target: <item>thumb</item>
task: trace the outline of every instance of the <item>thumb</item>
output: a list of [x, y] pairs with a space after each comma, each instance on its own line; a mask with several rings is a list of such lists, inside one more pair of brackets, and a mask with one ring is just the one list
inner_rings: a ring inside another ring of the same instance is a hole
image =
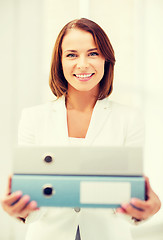
[[147, 176], [143, 177], [145, 178], [145, 184], [146, 196], [146, 200], [148, 200], [153, 192], [153, 191], [150, 184], [149, 178]]
[[9, 175], [8, 179], [8, 183], [6, 191], [6, 195], [10, 195], [11, 193], [11, 187], [12, 179], [12, 175]]

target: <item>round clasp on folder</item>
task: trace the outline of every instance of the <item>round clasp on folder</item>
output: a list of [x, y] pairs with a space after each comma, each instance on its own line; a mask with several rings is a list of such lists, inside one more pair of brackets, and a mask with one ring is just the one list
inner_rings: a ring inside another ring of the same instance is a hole
[[54, 156], [53, 158], [50, 154], [45, 156], [44, 157], [43, 159], [45, 163], [52, 163], [54, 160]]
[[54, 196], [55, 192], [52, 185], [50, 184], [45, 184], [42, 189], [43, 190], [43, 194], [45, 197], [49, 197], [50, 198], [53, 194]]

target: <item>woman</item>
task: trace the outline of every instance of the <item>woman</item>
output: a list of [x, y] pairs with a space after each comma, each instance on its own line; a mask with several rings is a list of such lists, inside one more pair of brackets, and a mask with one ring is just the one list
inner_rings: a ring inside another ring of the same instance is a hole
[[[55, 145], [82, 144], [92, 145], [123, 146], [142, 146], [143, 142], [143, 126], [138, 113], [128, 107], [113, 102], [107, 97], [112, 93], [113, 76], [115, 60], [113, 48], [105, 32], [95, 23], [87, 19], [81, 19], [72, 21], [63, 27], [57, 39], [53, 52], [50, 79], [50, 87], [57, 99], [47, 104], [24, 110], [20, 124], [19, 133], [19, 144]], [[139, 221], [146, 219], [156, 213], [159, 209], [161, 204], [157, 196], [150, 187], [149, 181], [146, 177], [147, 201], [142, 201], [138, 199], [131, 199], [130, 203], [121, 204], [123, 206], [115, 211], [111, 209], [81, 209], [80, 211], [69, 208], [44, 208], [38, 209], [35, 201], [30, 201], [29, 196], [22, 196], [22, 192], [10, 193], [11, 177], [9, 181], [8, 193], [2, 202], [3, 209], [11, 215], [28, 223], [33, 222], [29, 226], [29, 230], [27, 234], [27, 240], [37, 239], [41, 240], [45, 239], [70, 240], [78, 239], [87, 240], [106, 240], [110, 239], [119, 240], [128, 240], [132, 239], [129, 229], [129, 224], [122, 216]], [[140, 211], [133, 206], [135, 206], [144, 210]], [[14, 205], [11, 204], [17, 201]]]

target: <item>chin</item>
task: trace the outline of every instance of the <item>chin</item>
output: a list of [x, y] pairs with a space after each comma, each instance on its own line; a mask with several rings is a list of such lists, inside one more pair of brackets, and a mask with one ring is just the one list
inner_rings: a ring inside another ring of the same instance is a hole
[[71, 84], [69, 81], [69, 87], [75, 90], [75, 91], [84, 92], [92, 92], [97, 93], [99, 90], [99, 83], [95, 84], [96, 85], [92, 84], [82, 84], [84, 83], [78, 84]]
[[85, 93], [91, 92], [89, 93], [95, 93], [98, 91], [94, 88], [87, 88], [89, 87], [85, 88], [84, 87], [82, 88], [77, 88], [76, 90], [80, 92], [84, 92], [82, 93], [86, 92]]

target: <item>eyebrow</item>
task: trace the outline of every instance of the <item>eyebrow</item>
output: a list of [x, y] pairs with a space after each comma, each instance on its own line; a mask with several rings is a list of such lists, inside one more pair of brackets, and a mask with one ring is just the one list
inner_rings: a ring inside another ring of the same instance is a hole
[[[72, 52], [76, 53], [78, 51], [76, 50], [67, 50], [64, 52]], [[93, 48], [91, 49], [90, 49], [86, 52], [89, 52], [93, 51], [98, 50], [97, 48]]]

